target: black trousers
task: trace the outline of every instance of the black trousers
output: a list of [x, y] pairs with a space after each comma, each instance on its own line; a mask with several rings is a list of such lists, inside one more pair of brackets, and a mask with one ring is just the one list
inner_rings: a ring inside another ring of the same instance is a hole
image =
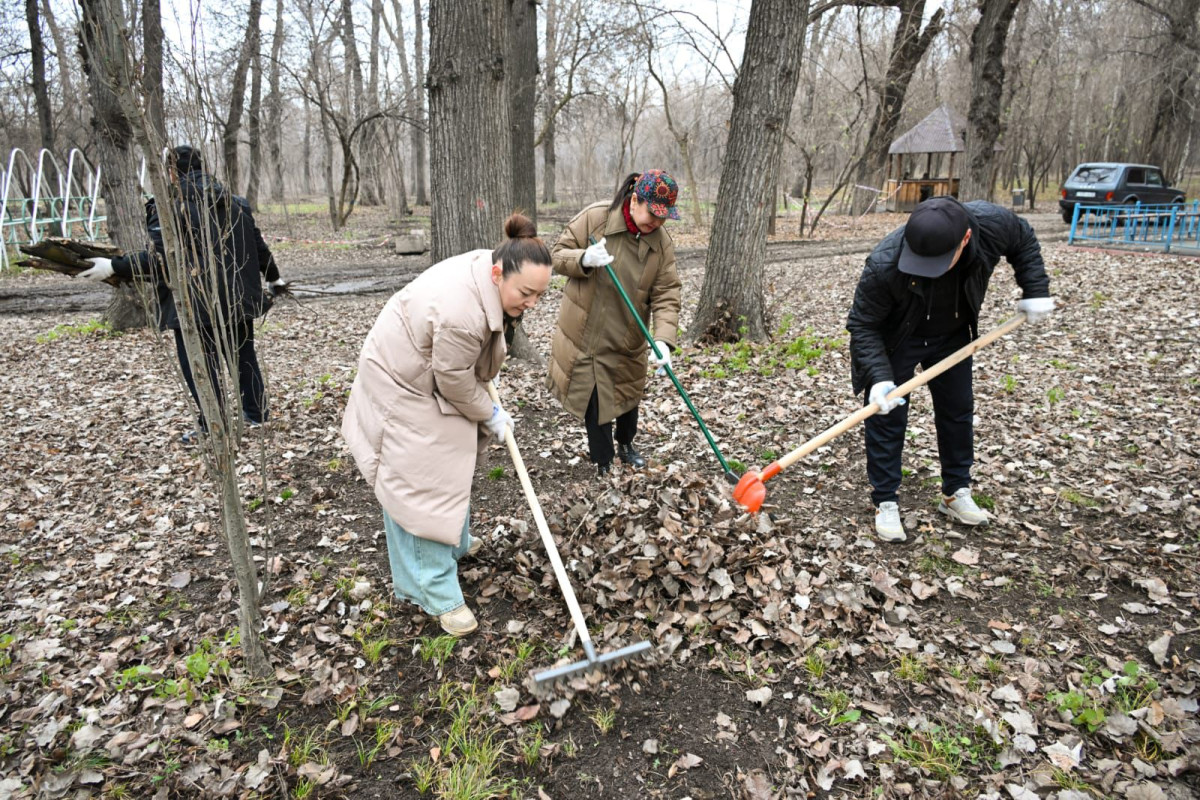
[[[610, 465], [614, 458], [613, 423], [598, 424], [598, 391], [594, 387], [584, 418], [588, 439], [590, 462], [601, 465]], [[616, 418], [616, 441], [620, 444], [631, 444], [637, 432], [638, 408], [636, 407]]]
[[[928, 384], [933, 403], [943, 494], [949, 498], [956, 490], [970, 485], [970, 472], [973, 462], [973, 418], [972, 359], [968, 358], [931, 380]], [[902, 478], [901, 460], [910, 405], [913, 398], [909, 395], [909, 403], [893, 409], [887, 414], [875, 414], [865, 421], [865, 431], [868, 479], [872, 487], [873, 505], [897, 500]], [[945, 336], [925, 339], [911, 336], [901, 343], [890, 357], [895, 382], [899, 385], [913, 376], [918, 363], [925, 369], [970, 342], [969, 329]]]
[[[246, 418], [252, 422], [261, 423], [267, 419], [264, 383], [255, 350], [253, 324], [251, 320], [234, 325], [231, 334], [233, 344], [236, 348], [237, 368], [242, 410]], [[207, 367], [214, 386], [221, 386], [217, 343], [212, 328], [201, 328], [201, 335]], [[187, 356], [182, 332], [175, 328], [174, 333], [181, 370], [194, 401], [199, 409], [199, 400], [194, 378]], [[199, 417], [199, 428], [207, 431], [207, 423], [201, 410]], [[218, 391], [218, 398], [224, 397], [224, 391]]]

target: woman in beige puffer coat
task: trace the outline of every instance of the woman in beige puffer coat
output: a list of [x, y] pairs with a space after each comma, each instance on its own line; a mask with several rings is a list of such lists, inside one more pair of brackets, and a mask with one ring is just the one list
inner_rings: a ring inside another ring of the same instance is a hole
[[[622, 181], [612, 203], [591, 204], [572, 220], [553, 248], [554, 271], [568, 277], [553, 339], [548, 386], [566, 410], [586, 424], [590, 460], [597, 465], [600, 476], [608, 474], [614, 455], [613, 424], [616, 420], [616, 452], [622, 461], [639, 469], [647, 462], [632, 444], [637, 431], [638, 408], [647, 380], [647, 352], [653, 367], [668, 363], [677, 339], [681, 284], [676, 268], [673, 242], [662, 226], [667, 218], [680, 219], [675, 207], [678, 194], [677, 183], [662, 169], [631, 174]], [[663, 360], [656, 359], [606, 271], [603, 266], [610, 264], [645, 323], [649, 323]]]
[[504, 227], [508, 238], [494, 251], [480, 250], [449, 258], [430, 267], [389, 300], [365, 341], [341, 429], [356, 463], [382, 506], [394, 592], [398, 598], [412, 601], [438, 620], [445, 631], [460, 636], [474, 631], [478, 623], [463, 597], [457, 574], [457, 560], [481, 545], [469, 535], [471, 483], [477, 456], [489, 433], [502, 440], [513, 419], [490, 400], [485, 384], [497, 375], [506, 356], [505, 328], [538, 301], [550, 282], [551, 255], [528, 218], [514, 213]]

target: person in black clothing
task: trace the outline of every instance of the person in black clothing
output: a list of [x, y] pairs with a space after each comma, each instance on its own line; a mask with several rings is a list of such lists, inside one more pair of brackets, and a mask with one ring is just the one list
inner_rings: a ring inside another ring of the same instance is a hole
[[[255, 351], [253, 321], [268, 311], [276, 294], [286, 289], [272, 254], [255, 223], [248, 203], [203, 171], [200, 153], [186, 144], [171, 151], [171, 179], [177, 187], [175, 210], [187, 272], [191, 277], [189, 287], [194, 315], [199, 323], [205, 359], [214, 386], [221, 387], [219, 364], [222, 347], [232, 356], [236, 353], [238, 383], [244, 422], [258, 426], [267, 420], [263, 379]], [[92, 258], [93, 267], [78, 276], [99, 282], [114, 274], [128, 279], [151, 282], [156, 290], [159, 330], [173, 329], [181, 371], [198, 407], [199, 401], [182, 334], [176, 302], [168, 283], [163, 237], [157, 206], [153, 198], [146, 202], [147, 229], [155, 250], [133, 253], [113, 259]], [[183, 435], [184, 444], [194, 444], [199, 434], [194, 430]], [[208, 430], [202, 411], [199, 418], [199, 432]], [[266, 279], [268, 290], [263, 290], [262, 279]]]
[[[919, 204], [905, 225], [888, 235], [869, 255], [859, 281], [846, 325], [849, 330], [853, 392], [866, 392], [866, 403], [878, 403], [881, 411], [865, 421], [868, 480], [871, 484], [877, 534], [885, 541], [906, 540], [899, 513], [898, 492], [901, 482], [901, 458], [907, 422], [907, 407], [903, 398], [888, 400], [885, 395], [913, 376], [917, 363], [925, 369], [978, 337], [978, 318], [990, 278], [1001, 256], [1008, 260], [1024, 296], [1016, 305], [1031, 323], [1044, 320], [1055, 309], [1038, 241], [1028, 222], [1003, 207], [982, 200], [963, 204], [950, 197], [935, 197]], [[970, 471], [973, 461], [973, 418], [972, 359], [968, 358], [929, 382], [933, 404], [942, 482], [940, 512], [964, 524], [977, 525], [988, 521], [971, 496]]]

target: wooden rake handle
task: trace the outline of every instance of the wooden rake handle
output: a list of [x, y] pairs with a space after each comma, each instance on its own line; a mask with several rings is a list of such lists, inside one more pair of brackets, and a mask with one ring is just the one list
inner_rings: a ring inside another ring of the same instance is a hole
[[[894, 389], [886, 395], [888, 400], [905, 396], [1019, 326], [1026, 320], [1026, 315], [1021, 313], [979, 338], [971, 342]], [[766, 467], [762, 473], [762, 480], [767, 480], [880, 411], [878, 404], [870, 403]]]
[[[549, 528], [511, 429], [505, 427], [505, 441], [532, 513], [544, 547], [550, 560], [556, 578], [569, 610], [572, 620], [585, 651], [589, 657], [594, 659], [594, 650], [588, 629], [568, 576]], [[486, 384], [487, 393], [497, 406], [502, 405], [493, 383], [489, 380]]]

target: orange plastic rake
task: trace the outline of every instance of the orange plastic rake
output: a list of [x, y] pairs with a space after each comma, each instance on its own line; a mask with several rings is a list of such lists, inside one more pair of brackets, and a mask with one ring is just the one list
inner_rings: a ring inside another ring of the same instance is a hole
[[[743, 475], [734, 488], [733, 495], [736, 501], [751, 513], [759, 512], [766, 497], [765, 481], [769, 480], [801, 459], [854, 427], [879, 411], [878, 403], [870, 403], [764, 468], [761, 472], [750, 470]], [[1015, 329], [1027, 319], [1023, 312], [981, 337], [971, 342], [894, 389], [887, 396], [888, 400], [903, 397], [996, 340]]]

